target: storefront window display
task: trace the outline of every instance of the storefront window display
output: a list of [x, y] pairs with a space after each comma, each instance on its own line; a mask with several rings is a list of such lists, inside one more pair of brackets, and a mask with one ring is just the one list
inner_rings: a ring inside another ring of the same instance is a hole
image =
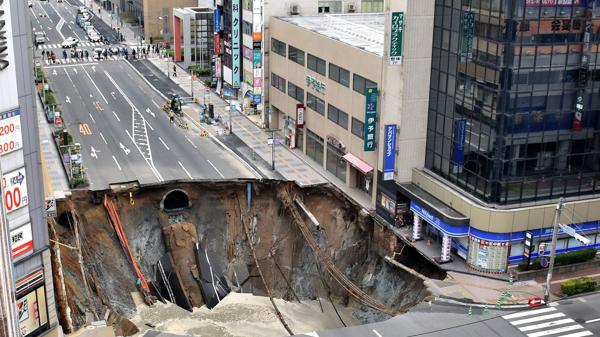
[[22, 336], [35, 336], [45, 330], [48, 326], [47, 307], [46, 302], [43, 271], [38, 271], [17, 282], [17, 300], [16, 304], [20, 331]]
[[509, 242], [496, 242], [483, 240], [470, 236], [469, 239], [469, 246], [467, 260], [468, 265], [474, 269], [485, 272], [493, 272], [502, 273], [506, 272], [510, 250], [511, 246]]

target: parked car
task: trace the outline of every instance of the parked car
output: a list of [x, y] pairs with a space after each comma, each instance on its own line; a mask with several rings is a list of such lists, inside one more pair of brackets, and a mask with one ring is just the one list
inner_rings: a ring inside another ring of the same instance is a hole
[[70, 48], [74, 47], [78, 45], [79, 41], [78, 39], [72, 37], [68, 37], [67, 39], [63, 41], [61, 45], [63, 49], [64, 48]]

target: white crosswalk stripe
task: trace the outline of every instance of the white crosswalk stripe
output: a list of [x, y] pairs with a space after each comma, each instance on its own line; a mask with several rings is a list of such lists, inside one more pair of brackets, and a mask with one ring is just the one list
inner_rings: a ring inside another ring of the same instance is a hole
[[593, 333], [585, 329], [582, 325], [578, 324], [572, 319], [568, 317], [563, 313], [558, 311], [554, 306], [544, 308], [519, 312], [502, 316], [508, 322], [528, 337], [541, 337], [545, 336], [558, 337], [579, 337], [592, 336]]

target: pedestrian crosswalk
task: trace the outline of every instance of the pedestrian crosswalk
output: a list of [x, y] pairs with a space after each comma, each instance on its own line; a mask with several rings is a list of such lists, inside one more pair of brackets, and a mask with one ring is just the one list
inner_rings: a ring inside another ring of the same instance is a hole
[[50, 60], [44, 60], [45, 64], [49, 66], [54, 65], [74, 64], [81, 63], [86, 63], [102, 61], [107, 60], [114, 60], [114, 61], [123, 59], [125, 58], [115, 55], [110, 55], [105, 59], [94, 59], [93, 57], [83, 58], [71, 58], [61, 59], [63, 58], [58, 59], [58, 58], [53, 62]]
[[548, 307], [539, 309], [525, 311], [501, 316], [508, 322], [529, 337], [539, 337], [551, 335], [553, 337], [580, 337], [591, 336], [594, 334], [585, 328], [574, 320], [568, 317], [563, 313], [559, 311], [554, 307]]
[[[104, 43], [98, 42], [79, 42], [77, 46], [77, 48], [84, 47], [95, 47], [104, 46]], [[42, 44], [38, 46], [38, 49], [44, 50], [55, 49], [62, 49], [62, 45], [60, 44]]]

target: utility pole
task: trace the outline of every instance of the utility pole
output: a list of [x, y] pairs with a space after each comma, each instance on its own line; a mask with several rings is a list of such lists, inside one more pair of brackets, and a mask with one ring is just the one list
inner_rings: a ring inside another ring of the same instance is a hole
[[275, 154], [276, 132], [280, 131], [280, 129], [269, 129], [265, 131], [271, 133], [271, 146], [272, 154], [271, 168], [274, 172], [275, 168]]
[[556, 254], [556, 247], [559, 228], [558, 227], [563, 206], [563, 198], [561, 197], [558, 202], [556, 206], [554, 219], [552, 240], [551, 243], [551, 247], [550, 260], [548, 270], [544, 295], [544, 299], [545, 303], [549, 303], [551, 281], [552, 277], [555, 260]]

